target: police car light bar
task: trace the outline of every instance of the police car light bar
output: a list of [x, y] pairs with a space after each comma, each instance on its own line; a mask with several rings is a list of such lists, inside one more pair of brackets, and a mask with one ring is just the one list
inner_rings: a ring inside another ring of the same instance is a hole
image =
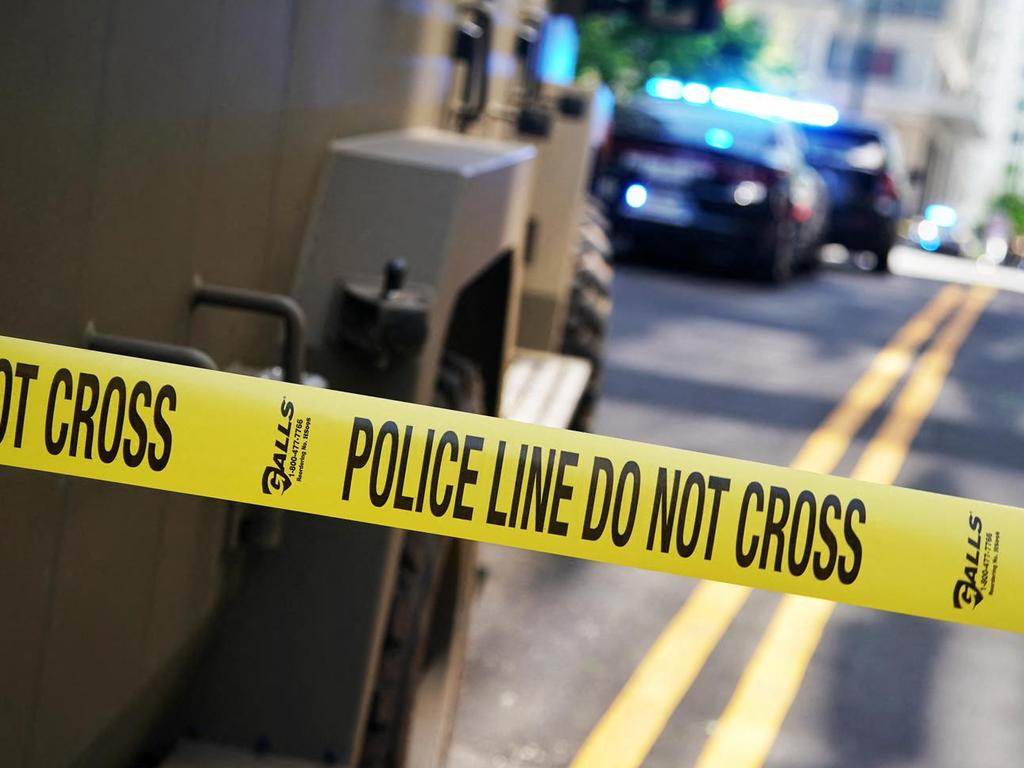
[[711, 87], [697, 82], [686, 83], [673, 78], [656, 77], [647, 81], [645, 89], [648, 94], [657, 98], [672, 100], [681, 100], [695, 104], [705, 104], [709, 102], [720, 109], [768, 118], [784, 119], [793, 122], [823, 127], [829, 127], [838, 123], [839, 113], [834, 106], [824, 103], [798, 100], [778, 95], [729, 87]]

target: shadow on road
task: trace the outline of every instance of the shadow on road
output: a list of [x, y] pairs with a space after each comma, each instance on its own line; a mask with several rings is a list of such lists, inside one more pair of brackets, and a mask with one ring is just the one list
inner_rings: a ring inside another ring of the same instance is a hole
[[713, 383], [687, 377], [679, 373], [670, 374], [639, 369], [612, 362], [605, 369], [605, 391], [619, 399], [638, 402], [673, 412], [673, 418], [685, 418], [685, 414], [712, 414], [717, 417], [752, 424], [771, 425], [810, 432], [818, 425], [822, 418], [835, 404], [827, 397], [815, 397], [799, 392], [767, 392], [761, 389], [729, 383]]
[[[944, 407], [938, 410], [927, 420], [912, 446], [916, 454], [936, 454], [953, 458], [963, 463], [981, 467], [1002, 468], [1019, 471], [1024, 453], [1024, 390], [1018, 377], [1024, 358], [1024, 314], [1019, 309], [1019, 301], [1001, 301], [997, 298], [982, 315], [977, 326], [958, 354], [945, 386]], [[945, 493], [957, 493], [947, 486], [952, 476], [937, 477], [932, 490]], [[1016, 499], [1006, 498], [1007, 503], [1016, 503]]]
[[817, 274], [800, 277], [781, 287], [742, 279], [730, 279], [726, 270], [695, 266], [655, 268], [649, 264], [628, 263], [617, 265], [614, 325], [614, 336], [623, 343], [648, 334], [669, 318], [682, 325], [694, 319], [721, 320], [731, 325], [748, 324], [759, 329], [772, 329], [802, 335], [815, 345], [820, 356], [836, 360], [867, 344], [880, 344], [941, 288], [940, 284], [872, 274], [850, 274], [848, 270], [823, 269]]
[[[633, 249], [616, 253], [616, 261], [618, 265], [659, 270], [671, 274], [698, 276], [736, 284], [746, 284], [762, 290], [778, 290], [785, 286], [777, 286], [759, 276], [752, 264], [746, 262], [742, 259], [725, 254], [702, 250], [698, 248], [687, 248], [676, 251], [664, 249]], [[795, 282], [809, 276], [808, 270], [797, 270], [792, 277]]]
[[[951, 627], [942, 622], [880, 611], [840, 608], [848, 612], [844, 621], [833, 620], [829, 631], [834, 645], [830, 650], [832, 664], [825, 698], [829, 708], [827, 722], [832, 759], [827, 768], [848, 768], [910, 764], [923, 757], [931, 740], [928, 731], [928, 706], [933, 697], [936, 676], [941, 673], [939, 658]], [[932, 490], [956, 491], [946, 473], [930, 471], [915, 476], [916, 486]], [[913, 566], [913, 554], [908, 552], [908, 560]]]
[[829, 768], [862, 768], [866, 766], [900, 765], [912, 762], [923, 753], [928, 740], [926, 712], [936, 672], [937, 660], [947, 627], [939, 622], [882, 612], [858, 612], [859, 620], [833, 627], [837, 649], [828, 692], [829, 712], [827, 724], [833, 756]]

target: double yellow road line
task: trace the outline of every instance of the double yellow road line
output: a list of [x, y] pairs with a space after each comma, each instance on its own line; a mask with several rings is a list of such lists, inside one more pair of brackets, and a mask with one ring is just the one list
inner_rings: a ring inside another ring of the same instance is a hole
[[[913, 373], [853, 470], [852, 478], [880, 483], [892, 483], [903, 465], [912, 442], [936, 400], [958, 352], [996, 291], [985, 288], [966, 289], [951, 285], [944, 288], [897, 333], [817, 430], [808, 438], [790, 467], [823, 473], [833, 472], [866, 422], [881, 407], [912, 367]], [[571, 768], [631, 768], [641, 765], [685, 695], [751, 592], [750, 588], [702, 581], [659, 637], [577, 754]], [[786, 595], [781, 600], [730, 701], [697, 762], [697, 768], [755, 768], [763, 764], [794, 699], [835, 604], [826, 600]], [[918, 358], [918, 353], [934, 337], [932, 345]]]

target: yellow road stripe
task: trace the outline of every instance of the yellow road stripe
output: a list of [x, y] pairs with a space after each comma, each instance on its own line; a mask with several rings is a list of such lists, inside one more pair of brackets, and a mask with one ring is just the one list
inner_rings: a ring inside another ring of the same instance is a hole
[[[720, 720], [697, 761], [696, 768], [757, 768], [764, 763], [803, 680], [808, 666], [835, 607], [831, 601], [787, 595], [783, 598]], [[959, 312], [937, 338], [933, 347], [923, 354], [914, 372], [888, 416], [858, 462], [852, 474], [855, 479], [889, 484], [895, 480], [909, 452], [911, 444], [934, 405], [960, 348], [996, 292], [986, 288], [976, 288], [971, 291]]]
[[576, 757], [572, 765], [582, 767], [620, 768], [640, 765], [663, 729], [674, 708], [668, 702], [678, 702], [688, 689], [750, 593], [750, 588], [716, 582], [703, 581], [699, 583], [682, 608], [658, 638]]
[[[701, 582], [656, 641], [590, 735], [572, 763], [572, 768], [628, 768], [641, 765], [674, 711], [751, 592], [749, 588], [713, 582]], [[963, 297], [963, 289], [948, 285], [897, 332], [832, 412], [806, 442], [791, 465], [795, 468], [826, 473], [835, 468], [855, 435], [907, 371], [918, 348], [926, 342]]]
[[981, 314], [997, 293], [994, 289], [977, 286], [971, 290], [961, 310], [937, 339], [933, 347], [923, 355], [914, 374], [907, 384], [889, 416], [882, 425], [855, 467], [851, 477], [878, 483], [893, 484], [908, 453], [913, 440], [938, 397], [955, 360], [956, 354], [974, 327]]
[[873, 360], [868, 370], [852, 387], [842, 401], [806, 441], [790, 465], [794, 468], [817, 472], [829, 473], [839, 464], [853, 436], [857, 434], [872, 413], [882, 404], [909, 369], [917, 350], [933, 335], [940, 324], [964, 297], [964, 290], [957, 286], [949, 285], [939, 292], [929, 304], [902, 327], [895, 337]]

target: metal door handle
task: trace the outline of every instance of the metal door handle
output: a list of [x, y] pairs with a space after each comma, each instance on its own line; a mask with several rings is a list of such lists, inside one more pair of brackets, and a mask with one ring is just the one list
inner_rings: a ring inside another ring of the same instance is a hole
[[253, 312], [277, 317], [284, 322], [285, 335], [282, 356], [282, 369], [284, 381], [300, 384], [305, 365], [305, 347], [306, 323], [304, 313], [298, 303], [290, 297], [284, 295], [239, 288], [206, 284], [197, 276], [191, 302], [192, 311], [203, 305]]

